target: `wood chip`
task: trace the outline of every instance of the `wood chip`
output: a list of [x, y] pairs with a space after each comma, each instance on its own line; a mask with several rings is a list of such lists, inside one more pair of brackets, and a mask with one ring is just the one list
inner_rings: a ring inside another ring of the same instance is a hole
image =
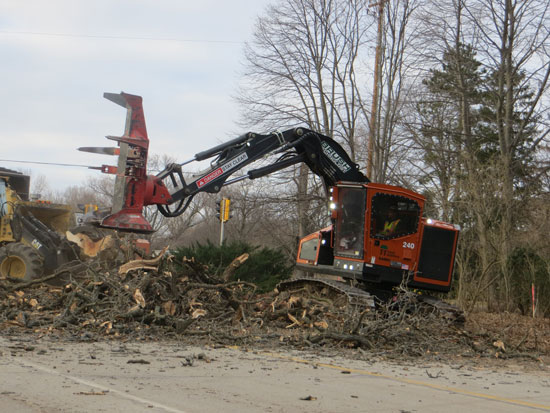
[[146, 304], [145, 300], [139, 288], [134, 291], [133, 297], [136, 302], [141, 308], [145, 308]]

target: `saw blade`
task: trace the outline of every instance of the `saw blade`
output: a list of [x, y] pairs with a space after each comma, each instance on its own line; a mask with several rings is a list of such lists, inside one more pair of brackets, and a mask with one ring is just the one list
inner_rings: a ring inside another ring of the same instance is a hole
[[120, 148], [116, 147], [81, 147], [77, 149], [80, 151], [99, 154], [106, 155], [119, 155], [120, 153]]

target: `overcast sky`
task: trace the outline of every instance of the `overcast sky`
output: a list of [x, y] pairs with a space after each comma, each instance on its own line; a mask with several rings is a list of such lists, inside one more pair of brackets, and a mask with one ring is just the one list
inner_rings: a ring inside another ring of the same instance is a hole
[[[122, 135], [126, 110], [103, 98], [103, 92], [126, 92], [142, 96], [150, 142], [150, 154], [167, 154], [182, 162], [199, 152], [246, 131], [237, 129], [238, 109], [231, 97], [236, 91], [241, 70], [244, 42], [250, 40], [257, 17], [270, 2], [266, 0], [115, 0], [0, 0], [0, 80], [1, 84], [0, 115], [1, 159], [91, 165], [116, 164], [116, 158], [78, 152], [79, 146], [112, 146], [114, 142], [104, 139], [106, 135]], [[56, 190], [83, 183], [89, 175], [97, 176], [101, 173], [83, 168], [11, 163], [0, 161], [0, 166], [31, 172], [34, 177], [45, 175], [50, 186]]]

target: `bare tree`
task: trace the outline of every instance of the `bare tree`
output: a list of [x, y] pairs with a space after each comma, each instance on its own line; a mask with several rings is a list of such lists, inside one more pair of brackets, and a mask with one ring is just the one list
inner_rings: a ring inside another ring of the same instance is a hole
[[[519, 189], [518, 171], [525, 168], [525, 164], [548, 138], [549, 129], [541, 123], [544, 118], [540, 115], [546, 110], [544, 98], [548, 91], [550, 72], [550, 30], [550, 4], [545, 0], [487, 0], [472, 3], [467, 9], [469, 23], [477, 28], [481, 36], [480, 53], [488, 71], [493, 74], [495, 85], [490, 91], [492, 99], [495, 103], [495, 117], [494, 124], [498, 140], [499, 160], [503, 173], [500, 189], [502, 195], [500, 214], [501, 218], [499, 251], [500, 255], [500, 268], [505, 298], [511, 297], [510, 271], [508, 259], [514, 247], [513, 237], [520, 219], [522, 209], [518, 199]], [[533, 129], [532, 123], [540, 125]]]
[[268, 129], [304, 124], [321, 133], [342, 138], [349, 148], [353, 158], [356, 127], [359, 121], [365, 122], [359, 102], [360, 96], [356, 75], [359, 55], [364, 52], [367, 30], [372, 19], [368, 19], [363, 1], [322, 0], [283, 0], [268, 10], [267, 16], [259, 19], [253, 39], [245, 48], [246, 67], [244, 75], [245, 82], [237, 100], [243, 105], [244, 122]]
[[548, 57], [549, 33], [548, 29], [549, 7], [546, 1], [478, 0], [427, 1], [419, 16], [417, 52], [422, 59], [417, 71], [429, 70], [424, 82], [430, 92], [418, 88], [416, 103], [418, 110], [409, 124], [427, 172], [421, 181], [437, 210], [463, 225], [463, 234], [458, 256], [461, 295], [470, 297], [482, 291], [486, 298], [493, 298], [509, 304], [512, 290], [510, 258], [526, 225], [526, 217], [531, 215], [526, 206], [541, 184], [544, 168], [535, 167], [542, 146], [548, 139], [544, 113], [550, 65]]
[[478, 137], [474, 136], [474, 127], [479, 120], [478, 109], [482, 102], [483, 73], [473, 45], [477, 42], [475, 31], [464, 25], [465, 0], [452, 0], [445, 2], [427, 2], [418, 15], [418, 36], [416, 40], [417, 69], [420, 74], [427, 70], [420, 86], [416, 88], [415, 110], [410, 118], [408, 126], [416, 145], [414, 162], [422, 161], [423, 173], [419, 175], [419, 185], [427, 196], [431, 215], [462, 224], [463, 229], [457, 257], [458, 295], [464, 306], [467, 301], [474, 303], [493, 283], [488, 281], [495, 260], [491, 232], [492, 222], [489, 218], [494, 211], [495, 200], [491, 186], [492, 181], [486, 178], [494, 175], [492, 162], [480, 162], [479, 151], [481, 147]]
[[[367, 32], [373, 20], [367, 16], [365, 1], [360, 0], [283, 0], [268, 9], [266, 16], [259, 19], [252, 41], [245, 48], [246, 65], [243, 85], [237, 99], [243, 110], [243, 123], [264, 129], [272, 129], [305, 124], [311, 129], [333, 137], [345, 145], [354, 161], [358, 147], [365, 144], [357, 135], [359, 129], [365, 130], [368, 120], [362, 104], [360, 90], [363, 86], [357, 77], [359, 58], [368, 52], [366, 46]], [[310, 207], [310, 199], [308, 195], [309, 171], [303, 164], [295, 176], [299, 235], [306, 235], [305, 216]]]
[[379, 83], [380, 91], [380, 98], [378, 102], [376, 129], [374, 135], [373, 174], [370, 178], [375, 181], [382, 182], [392, 181], [405, 186], [412, 185], [402, 176], [398, 175], [404, 171], [397, 165], [405, 159], [410, 145], [410, 138], [407, 130], [403, 127], [406, 104], [411, 98], [411, 93], [415, 90], [410, 79], [415, 77], [412, 64], [415, 58], [410, 51], [413, 38], [412, 21], [418, 7], [418, 2], [413, 0], [393, 0], [386, 1], [384, 17], [382, 75]]

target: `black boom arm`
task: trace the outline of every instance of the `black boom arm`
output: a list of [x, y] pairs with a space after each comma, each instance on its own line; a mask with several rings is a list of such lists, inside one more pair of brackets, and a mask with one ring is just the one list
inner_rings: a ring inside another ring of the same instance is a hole
[[[340, 181], [369, 182], [368, 178], [359, 171], [359, 166], [352, 161], [344, 149], [333, 139], [302, 127], [265, 135], [249, 133], [197, 154], [190, 160], [181, 164], [171, 164], [156, 177], [164, 183], [170, 182], [170, 204], [177, 204], [173, 211], [170, 206], [156, 204], [163, 215], [172, 217], [182, 214], [195, 194], [200, 192], [217, 193], [224, 186], [245, 179], [254, 179], [262, 177], [301, 162], [306, 163], [313, 173], [321, 177], [326, 188]], [[195, 180], [186, 184], [181, 170], [182, 166], [194, 161], [202, 161], [214, 157], [207, 171], [201, 172]], [[243, 175], [229, 180], [230, 176], [252, 163], [261, 159], [270, 154], [281, 154], [277, 160], [269, 165], [248, 171]]]

